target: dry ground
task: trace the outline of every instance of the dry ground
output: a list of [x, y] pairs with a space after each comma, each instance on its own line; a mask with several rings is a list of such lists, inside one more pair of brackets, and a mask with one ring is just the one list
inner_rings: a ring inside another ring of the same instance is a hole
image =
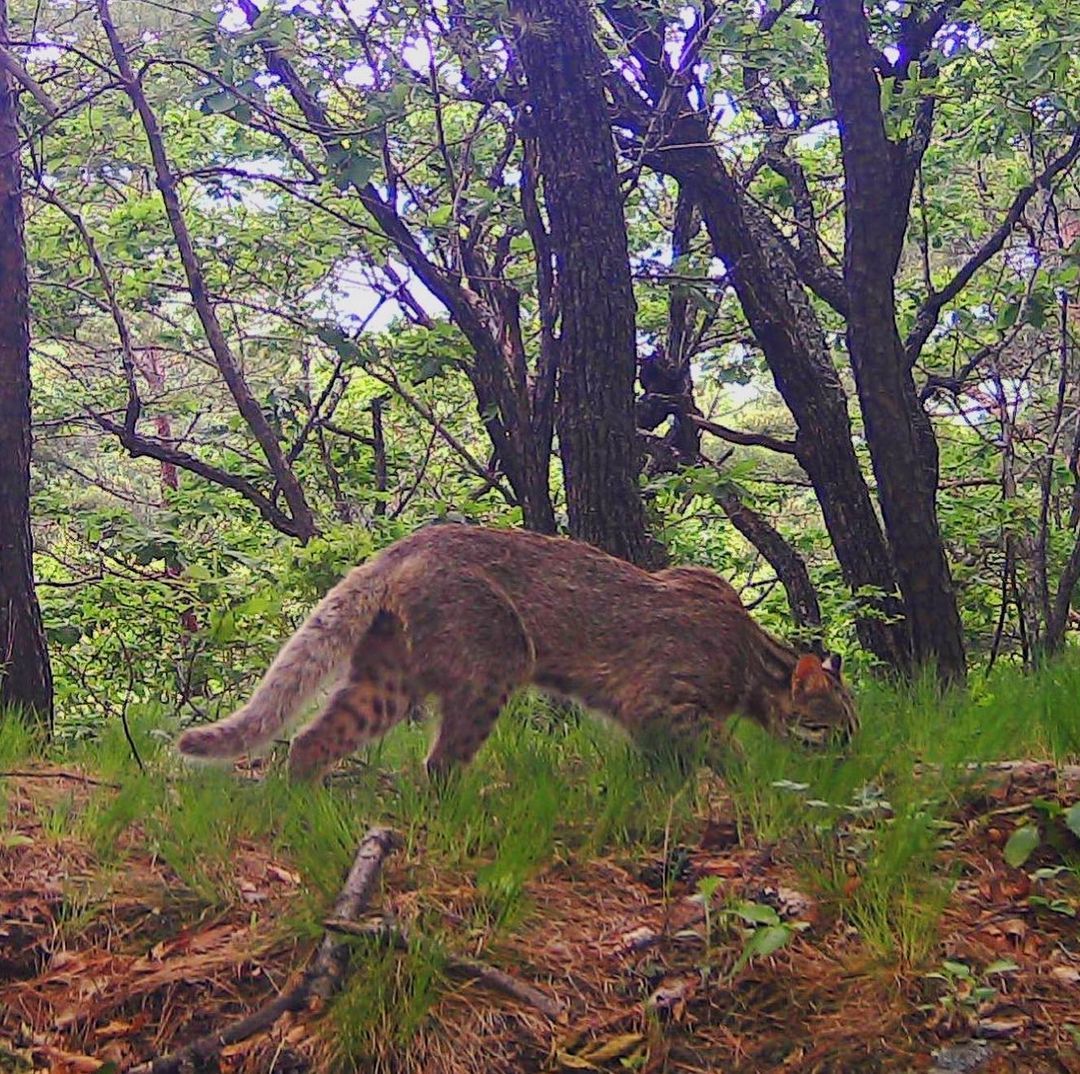
[[[375, 1025], [360, 1069], [438, 1073], [583, 1070], [794, 1072], [809, 1074], [892, 1071], [1080, 1072], [1080, 943], [1076, 875], [1031, 880], [1038, 856], [1017, 871], [1004, 864], [1001, 847], [1035, 797], [1057, 794], [1053, 781], [1038, 773], [1000, 785], [964, 811], [947, 852], [958, 881], [939, 925], [938, 961], [912, 968], [900, 958], [872, 958], [862, 940], [827, 901], [814, 899], [784, 846], [740, 845], [721, 803], [681, 859], [681, 878], [664, 892], [657, 860], [556, 860], [529, 881], [526, 914], [496, 940], [469, 932], [475, 885], [468, 874], [448, 876], [401, 851], [388, 861], [374, 909], [406, 923], [416, 919], [419, 900], [439, 907], [448, 932], [459, 930], [458, 950], [479, 956], [561, 1000], [568, 1013], [561, 1023], [478, 986], [438, 980], [438, 996], [409, 1035]], [[118, 866], [103, 870], [76, 836], [46, 828], [54, 804], [101, 790], [80, 782], [78, 772], [33, 765], [2, 778], [8, 816], [0, 831], [0, 1070], [90, 1071], [111, 1063], [121, 1070], [224, 1025], [278, 993], [303, 965], [316, 941], [289, 936], [288, 915], [303, 886], [298, 872], [257, 845], [243, 845], [235, 857], [238, 899], [212, 912], [199, 905], [143, 843], [137, 824], [125, 836]], [[272, 1031], [225, 1050], [220, 1065], [226, 1071], [331, 1069], [340, 1025], [333, 1012], [315, 1009], [281, 1019]], [[715, 876], [714, 907], [745, 897], [807, 924], [788, 946], [731, 974], [742, 944], [737, 929], [713, 929], [707, 944], [697, 885]], [[1006, 960], [1017, 968], [951, 984], [925, 976], [947, 959], [978, 969]], [[358, 956], [351, 975], [402, 973], [399, 955]]]

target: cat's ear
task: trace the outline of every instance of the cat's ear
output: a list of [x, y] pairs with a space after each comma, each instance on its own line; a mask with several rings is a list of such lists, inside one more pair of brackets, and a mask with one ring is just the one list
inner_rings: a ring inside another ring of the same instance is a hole
[[821, 663], [822, 669], [838, 680], [841, 678], [842, 658], [839, 653], [829, 653]]
[[819, 658], [812, 654], [807, 654], [799, 658], [792, 675], [791, 690], [794, 697], [804, 696], [828, 692], [834, 688], [828, 672]]

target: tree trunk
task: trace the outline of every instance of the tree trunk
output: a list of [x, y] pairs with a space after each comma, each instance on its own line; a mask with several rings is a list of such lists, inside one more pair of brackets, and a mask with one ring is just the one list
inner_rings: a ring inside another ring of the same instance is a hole
[[820, 647], [822, 621], [819, 602], [805, 562], [796, 550], [766, 518], [745, 503], [732, 491], [722, 489], [716, 497], [734, 527], [759, 551], [774, 570], [784, 588], [793, 617], [797, 625], [814, 638]]
[[900, 603], [892, 596], [895, 586], [889, 552], [854, 449], [846, 396], [828, 350], [824, 334], [788, 254], [752, 214], [744, 213], [740, 192], [708, 143], [706, 126], [695, 116], [685, 114], [666, 139], [672, 149], [655, 155], [651, 162], [680, 181], [698, 204], [716, 255], [723, 260], [753, 335], [761, 347], [777, 387], [797, 422], [796, 456], [812, 481], [844, 578], [854, 592], [871, 590], [876, 594], [865, 601], [872, 613], [855, 619], [860, 643], [888, 666], [902, 671], [910, 665], [910, 642]]
[[936, 511], [937, 449], [930, 423], [918, 399], [905, 350], [896, 325], [894, 277], [907, 220], [910, 189], [904, 157], [910, 148], [888, 140], [881, 113], [875, 62], [861, 0], [832, 0], [820, 8], [833, 102], [838, 113], [845, 182], [845, 230], [844, 275], [848, 297], [847, 338], [889, 544], [912, 635], [914, 657], [917, 663], [935, 663], [942, 678], [961, 681], [967, 676], [962, 627]]
[[636, 374], [635, 305], [631, 281], [627, 237], [603, 82], [604, 61], [596, 44], [591, 16], [582, 0], [513, 0], [510, 7], [518, 23], [518, 49], [528, 86], [531, 110], [528, 122], [537, 138], [560, 295], [559, 390], [556, 424], [565, 479], [570, 533], [632, 562], [649, 565], [657, 559], [647, 533], [638, 480], [640, 464], [633, 410], [633, 387]]
[[[0, 70], [0, 703], [15, 705], [51, 726], [53, 701], [51, 672], [41, 616], [34, 588], [30, 518], [30, 477], [31, 429], [29, 349], [29, 294], [25, 243], [16, 91], [10, 74]], [[7, 0], [0, 0], [0, 45], [6, 48], [9, 41]]]

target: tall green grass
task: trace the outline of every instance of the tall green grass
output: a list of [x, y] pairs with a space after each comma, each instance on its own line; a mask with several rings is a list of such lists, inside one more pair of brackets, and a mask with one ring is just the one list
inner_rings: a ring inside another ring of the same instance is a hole
[[[96, 788], [81, 813], [61, 802], [49, 829], [72, 825], [95, 845], [104, 869], [120, 868], [129, 838], [170, 865], [181, 883], [170, 895], [194, 912], [236, 900], [235, 852], [245, 839], [268, 847], [291, 862], [303, 878], [302, 893], [283, 928], [315, 936], [366, 827], [388, 823], [404, 836], [411, 880], [423, 893], [425, 869], [476, 883], [473, 928], [489, 935], [516, 926], [533, 911], [527, 896], [529, 879], [555, 859], [567, 866], [609, 853], [653, 858], [679, 844], [694, 844], [702, 823], [696, 782], [685, 775], [685, 759], [640, 752], [615, 730], [525, 694], [513, 702], [473, 764], [436, 788], [423, 773], [431, 726], [403, 723], [326, 786], [291, 785], [278, 764], [259, 782], [238, 778], [226, 770], [182, 765], [169, 747], [162, 714], [142, 713], [128, 728], [143, 764], [137, 767], [124, 729], [112, 722], [96, 739], [52, 748], [53, 759], [80, 764], [117, 787]], [[777, 844], [801, 866], [806, 882], [860, 933], [868, 954], [894, 964], [924, 962], [936, 944], [938, 918], [951, 890], [952, 875], [944, 846], [950, 817], [975, 780], [969, 763], [1023, 757], [1062, 761], [1080, 756], [1080, 658], [1073, 654], [1030, 675], [1000, 667], [987, 679], [974, 675], [969, 690], [942, 693], [929, 677], [902, 688], [868, 681], [858, 692], [863, 727], [847, 749], [815, 754], [769, 736], [747, 721], [739, 721], [722, 770], [744, 839]], [[367, 1049], [380, 1033], [408, 1034], [436, 993], [444, 946], [454, 942], [420, 900], [420, 919], [406, 956], [374, 950], [335, 1008], [341, 1023], [357, 1027], [341, 1040], [345, 1052]], [[41, 747], [23, 724], [0, 719], [0, 764], [10, 765]]]
[[[726, 775], [743, 828], [768, 841], [787, 840], [800, 847], [806, 876], [835, 900], [874, 954], [914, 962], [925, 956], [935, 941], [935, 925], [951, 886], [948, 864], [939, 853], [950, 813], [978, 779], [972, 763], [1031, 758], [1061, 762], [1080, 755], [1080, 659], [1073, 653], [1031, 675], [1000, 667], [988, 679], [974, 674], [969, 690], [942, 691], [928, 675], [905, 687], [869, 682], [858, 693], [863, 726], [848, 749], [814, 757], [743, 725], [736, 734], [744, 752], [731, 762]], [[855, 873], [860, 881], [851, 896], [841, 896]]]

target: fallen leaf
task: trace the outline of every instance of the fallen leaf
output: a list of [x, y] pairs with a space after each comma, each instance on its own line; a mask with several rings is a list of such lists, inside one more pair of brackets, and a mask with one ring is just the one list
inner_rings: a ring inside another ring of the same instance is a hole
[[651, 1011], [667, 1013], [674, 1021], [680, 1021], [685, 1011], [686, 1001], [696, 988], [696, 978], [678, 978], [664, 983], [651, 994], [645, 1002], [646, 1009]]
[[145, 1025], [148, 1019], [148, 1015], [142, 1014], [131, 1021], [114, 1020], [94, 1030], [95, 1037], [101, 1040], [132, 1036], [139, 1032]]
[[1055, 966], [1050, 971], [1050, 975], [1062, 983], [1072, 985], [1080, 982], [1080, 971], [1070, 966]]
[[580, 1052], [578, 1057], [594, 1065], [625, 1057], [636, 1050], [646, 1039], [641, 1033], [630, 1033], [616, 1036], [605, 1041], [592, 1044]]
[[657, 935], [654, 930], [646, 926], [642, 926], [622, 935], [619, 942], [621, 948], [628, 952], [635, 951], [652, 943]]
[[975, 1029], [976, 1035], [981, 1038], [1002, 1038], [1015, 1036], [1031, 1023], [1032, 1018], [1016, 1008], [1007, 1008], [995, 1012], [992, 1016], [981, 1018], [976, 1022]]
[[301, 878], [299, 874], [270, 862], [267, 866], [267, 873], [272, 877], [292, 886], [298, 886], [301, 882]]

